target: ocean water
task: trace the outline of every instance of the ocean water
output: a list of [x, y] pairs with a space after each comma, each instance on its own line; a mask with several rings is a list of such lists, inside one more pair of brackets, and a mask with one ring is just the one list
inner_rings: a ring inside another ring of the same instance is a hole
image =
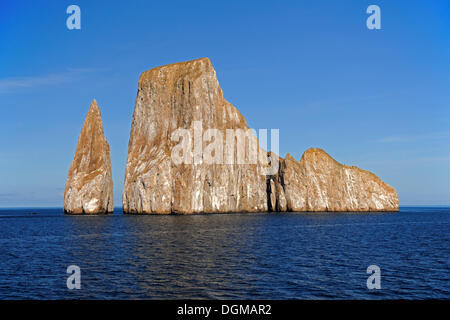
[[[0, 299], [211, 299], [399, 299], [450, 298], [450, 208], [402, 207], [399, 213], [294, 213], [226, 214], [182, 216], [124, 216], [119, 210], [111, 216], [65, 216], [60, 209], [0, 209]], [[81, 270], [81, 290], [69, 290], [66, 285], [68, 265], [78, 265]], [[368, 290], [366, 284], [369, 275], [365, 271], [370, 264], [381, 268], [381, 290]]]

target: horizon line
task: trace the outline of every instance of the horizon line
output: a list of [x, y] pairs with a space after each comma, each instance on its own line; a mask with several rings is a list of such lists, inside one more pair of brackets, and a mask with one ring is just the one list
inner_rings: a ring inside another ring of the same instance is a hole
[[[59, 209], [64, 210], [64, 206], [18, 206], [4, 207], [0, 206], [0, 210], [3, 209]], [[446, 208], [450, 207], [450, 204], [435, 204], [437, 205], [430, 204], [422, 205], [407, 204], [403, 205], [399, 205], [399, 208], [404, 207], [439, 207]], [[314, 211], [304, 211], [307, 212], [312, 212], [317, 213], [328, 212], [332, 213], [335, 211], [322, 211], [318, 212]], [[114, 207], [115, 210], [123, 210], [123, 206], [119, 206], [121, 207]], [[290, 211], [286, 212], [280, 212], [283, 213], [289, 213]], [[372, 211], [366, 211], [369, 212], [374, 212]], [[278, 212], [276, 211], [271, 211], [274, 212]], [[291, 212], [295, 212], [297, 211], [293, 211]], [[347, 212], [351, 212], [353, 211], [349, 211]]]

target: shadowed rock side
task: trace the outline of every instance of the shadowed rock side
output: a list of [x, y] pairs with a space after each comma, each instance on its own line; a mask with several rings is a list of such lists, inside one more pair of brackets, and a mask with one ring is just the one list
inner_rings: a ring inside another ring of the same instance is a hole
[[111, 171], [110, 148], [104, 134], [100, 110], [94, 98], [85, 120], [77, 145], [74, 158], [70, 167], [64, 195], [64, 212], [71, 214], [92, 214], [113, 212], [113, 185]]
[[[200, 121], [204, 132], [208, 128], [223, 129], [248, 129], [246, 121], [236, 108], [224, 99], [223, 93], [217, 80], [215, 71], [209, 59], [203, 58], [196, 60], [164, 66], [144, 72], [140, 78], [130, 137], [123, 195], [123, 209], [125, 213], [208, 213], [231, 212], [252, 212], [267, 211], [266, 179], [258, 165], [214, 164], [199, 163], [193, 164], [175, 164], [171, 158], [172, 149], [180, 142], [171, 140], [173, 132], [180, 128], [191, 129], [196, 121]], [[208, 143], [202, 142], [203, 151]]]
[[393, 211], [398, 211], [399, 203], [397, 193], [393, 188], [382, 181], [376, 175], [353, 166], [346, 166], [339, 163], [321, 149], [311, 148], [306, 151], [298, 163], [289, 153], [285, 160], [280, 159], [279, 173], [269, 179], [271, 187], [269, 191], [270, 205], [276, 211]]
[[[285, 160], [279, 157], [280, 165], [277, 175], [269, 176], [264, 175], [264, 165], [250, 164], [175, 164], [170, 157], [178, 141], [171, 141], [172, 134], [179, 128], [190, 129], [191, 136], [195, 135], [194, 122], [201, 121], [203, 132], [208, 128], [225, 129], [248, 129], [246, 121], [236, 108], [225, 100], [211, 63], [207, 58], [163, 66], [144, 72], [140, 78], [129, 143], [123, 195], [123, 209], [125, 213], [184, 213], [259, 212], [274, 211], [398, 211], [398, 198], [395, 190], [367, 171], [341, 165], [320, 149], [309, 149], [298, 163], [289, 154]], [[278, 156], [267, 152], [268, 157], [263, 161], [268, 162]], [[209, 144], [202, 141], [203, 150]]]

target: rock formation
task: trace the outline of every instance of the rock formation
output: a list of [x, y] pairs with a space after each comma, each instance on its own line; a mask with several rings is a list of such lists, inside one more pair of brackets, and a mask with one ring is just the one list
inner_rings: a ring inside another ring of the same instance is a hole
[[[222, 132], [238, 129], [248, 132], [246, 121], [236, 108], [226, 101], [217, 80], [215, 71], [208, 58], [173, 64], [152, 69], [143, 73], [140, 78], [129, 143], [123, 195], [123, 209], [125, 213], [206, 213], [284, 211], [398, 211], [398, 198], [395, 190], [367, 171], [341, 165], [320, 149], [307, 150], [299, 163], [289, 155], [283, 159], [272, 153], [267, 153], [261, 150], [255, 137], [251, 135], [243, 142], [231, 135], [231, 142], [236, 142], [236, 148], [226, 149], [215, 148], [209, 156], [224, 158], [222, 163], [208, 162], [205, 151], [210, 152], [214, 141], [227, 141], [224, 134], [207, 133], [209, 129], [216, 129]], [[246, 141], [256, 141], [258, 158], [265, 158], [260, 162], [239, 162], [237, 148]], [[278, 158], [280, 166], [272, 175], [266, 175], [266, 169]], [[180, 153], [180, 143], [183, 147]], [[181, 162], [174, 161], [181, 158]]]
[[100, 110], [94, 98], [85, 120], [77, 145], [74, 158], [70, 167], [64, 195], [64, 212], [71, 214], [85, 214], [108, 213], [113, 212], [113, 185], [111, 171], [110, 148], [104, 134]]
[[280, 159], [279, 173], [269, 178], [271, 188], [268, 192], [271, 202], [270, 206], [275, 211], [398, 211], [399, 200], [396, 191], [373, 174], [353, 166], [346, 166], [339, 163], [321, 149], [311, 148], [306, 151], [298, 163], [289, 153], [285, 160]]
[[[210, 128], [221, 130], [230, 129], [248, 129], [245, 120], [238, 110], [225, 100], [217, 80], [215, 71], [209, 59], [204, 58], [196, 60], [164, 66], [144, 72], [140, 78], [130, 137], [123, 195], [123, 208], [125, 213], [202, 213], [225, 212], [252, 212], [267, 211], [266, 178], [262, 173], [260, 166], [253, 164], [208, 164], [195, 156], [190, 158], [191, 164], [176, 164], [172, 159], [172, 152], [178, 142], [172, 138], [179, 128], [190, 130], [191, 137], [195, 140], [196, 131], [190, 128], [200, 125], [203, 133]], [[200, 136], [200, 146], [195, 146], [195, 141], [193, 148], [206, 149], [208, 143]]]

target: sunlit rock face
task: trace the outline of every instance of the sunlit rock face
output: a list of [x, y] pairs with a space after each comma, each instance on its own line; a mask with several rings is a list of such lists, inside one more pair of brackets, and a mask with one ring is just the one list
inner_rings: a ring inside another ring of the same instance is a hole
[[288, 154], [285, 160], [281, 160], [279, 172], [277, 176], [271, 178], [271, 182], [274, 186], [275, 191], [271, 198], [273, 203], [286, 203], [285, 207], [281, 205], [275, 207], [279, 211], [385, 211], [398, 211], [399, 200], [396, 191], [373, 174], [353, 166], [346, 166], [339, 163], [321, 149], [312, 148], [305, 151], [299, 163]]
[[[199, 123], [203, 133], [208, 129], [248, 129], [245, 119], [233, 105], [226, 101], [216, 77], [216, 73], [208, 58], [173, 64], [152, 69], [143, 73], [140, 78], [129, 143], [123, 194], [123, 209], [125, 213], [143, 213], [158, 214], [179, 213], [183, 214], [204, 213], [290, 211], [398, 211], [398, 197], [394, 189], [369, 172], [357, 168], [341, 165], [320, 149], [308, 149], [299, 163], [288, 154], [285, 159], [258, 149], [258, 154], [264, 154], [265, 160], [254, 164], [239, 164], [233, 152], [230, 157], [234, 159], [233, 164], [206, 163], [204, 159], [196, 159], [195, 151], [199, 145], [195, 143], [196, 127]], [[184, 138], [172, 139], [180, 128], [189, 130], [194, 143], [189, 145], [191, 163], [175, 163], [172, 157], [180, 151], [176, 148]], [[278, 159], [278, 170], [267, 175], [265, 169]], [[200, 149], [207, 150], [211, 142], [200, 137]], [[224, 159], [230, 156], [228, 151], [222, 150]]]
[[100, 111], [96, 101], [97, 100], [93, 100], [83, 126], [76, 149], [74, 158], [70, 167], [64, 195], [64, 212], [70, 214], [100, 214], [113, 212], [113, 184], [111, 172], [110, 148], [104, 134]]
[[[193, 151], [192, 163], [175, 163], [172, 159], [171, 155], [179, 141], [172, 139], [174, 132], [181, 128], [190, 130], [191, 137], [194, 141], [197, 133], [192, 129], [201, 124], [202, 133], [211, 128], [217, 129], [224, 133], [226, 129], [248, 129], [245, 119], [235, 107], [226, 101], [217, 79], [215, 71], [208, 57], [196, 60], [173, 64], [152, 69], [143, 73], [140, 78], [129, 143], [123, 195], [123, 209], [125, 213], [210, 213], [267, 211], [266, 178], [258, 164], [231, 164], [205, 163], [204, 159], [197, 159], [195, 153], [197, 147], [195, 142], [190, 146]], [[200, 137], [201, 150], [208, 150], [209, 141]], [[231, 154], [223, 150], [222, 154], [224, 159]], [[236, 161], [236, 152], [230, 156]]]

